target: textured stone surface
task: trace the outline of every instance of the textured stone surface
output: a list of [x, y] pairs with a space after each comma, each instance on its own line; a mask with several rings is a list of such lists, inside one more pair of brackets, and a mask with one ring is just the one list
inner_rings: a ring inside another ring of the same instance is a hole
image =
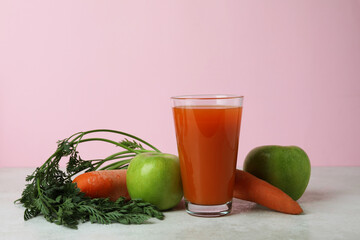
[[225, 239], [354, 239], [360, 239], [359, 223], [360, 219], [360, 167], [317, 167], [313, 168], [309, 186], [302, 198], [298, 201], [304, 210], [304, 214], [296, 216], [278, 213], [252, 203], [240, 200], [234, 199], [233, 210], [230, 216], [215, 218], [201, 218], [188, 215], [184, 210], [184, 203], [179, 204], [173, 211], [165, 212], [166, 217], [165, 221], [151, 220], [148, 224], [140, 225], [122, 225], [118, 224], [106, 225], [93, 224], [89, 223], [80, 224], [78, 230], [72, 230], [64, 227], [49, 223], [40, 216], [25, 222], [23, 218], [23, 207], [12, 202], [20, 196], [25, 184], [25, 176], [33, 171], [32, 169], [20, 168], [0, 168], [0, 239], [45, 239], [49, 240], [58, 239], [69, 239], [73, 237], [90, 240], [109, 239]]

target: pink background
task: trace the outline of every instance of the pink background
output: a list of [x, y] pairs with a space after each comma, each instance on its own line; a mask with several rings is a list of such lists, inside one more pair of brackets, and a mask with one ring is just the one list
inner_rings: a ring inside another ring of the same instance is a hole
[[[128, 132], [148, 140], [165, 152], [177, 153], [174, 129], [169, 97], [174, 95], [200, 93], [221, 93], [240, 94], [245, 96], [238, 165], [241, 169], [245, 155], [254, 147], [266, 144], [298, 145], [308, 153], [313, 166], [359, 165], [360, 127], [360, 0], [303, 0], [299, 1], [275, 0], [165, 1], [31, 1], [1, 0], [0, 5], [0, 167], [39, 166], [55, 151], [56, 141], [79, 131], [97, 128], [111, 128]], [[109, 151], [117, 151], [102, 144], [86, 148], [86, 156], [102, 155]]]

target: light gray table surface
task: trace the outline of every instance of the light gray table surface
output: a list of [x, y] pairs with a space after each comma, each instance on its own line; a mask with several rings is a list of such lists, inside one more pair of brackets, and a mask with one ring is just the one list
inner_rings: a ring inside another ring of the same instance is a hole
[[183, 202], [172, 211], [165, 212], [165, 220], [161, 221], [154, 219], [143, 225], [125, 225], [117, 224], [105, 225], [86, 223], [80, 224], [78, 230], [73, 230], [47, 222], [40, 216], [27, 221], [23, 220], [24, 209], [21, 205], [13, 203], [15, 199], [19, 198], [25, 185], [25, 177], [34, 170], [29, 168], [0, 168], [0, 238], [5, 240], [12, 239], [44, 239], [48, 240], [59, 239], [71, 239], [71, 238], [92, 240], [107, 239], [139, 239], [143, 240], [160, 239], [273, 239], [360, 239], [360, 167], [313, 167], [309, 185], [305, 193], [298, 202], [304, 210], [303, 214], [294, 216], [275, 212], [250, 202], [234, 199], [232, 214], [217, 218], [202, 218], [190, 216], [185, 212]]

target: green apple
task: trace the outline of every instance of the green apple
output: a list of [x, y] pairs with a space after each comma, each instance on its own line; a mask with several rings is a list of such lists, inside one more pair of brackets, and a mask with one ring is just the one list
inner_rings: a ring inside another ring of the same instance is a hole
[[270, 145], [266, 146], [261, 146], [255, 148], [249, 152], [245, 159], [243, 169], [248, 172], [262, 179], [279, 188], [296, 201], [302, 196], [306, 189], [310, 178], [311, 170], [311, 166], [310, 161], [306, 153], [300, 148], [296, 146], [285, 146]]
[[126, 179], [128, 191], [131, 199], [141, 199], [155, 205], [161, 210], [166, 210], [172, 208], [178, 204], [182, 198], [183, 194], [180, 170], [179, 160], [177, 156], [170, 154], [151, 152], [139, 154], [132, 159], [128, 167]]

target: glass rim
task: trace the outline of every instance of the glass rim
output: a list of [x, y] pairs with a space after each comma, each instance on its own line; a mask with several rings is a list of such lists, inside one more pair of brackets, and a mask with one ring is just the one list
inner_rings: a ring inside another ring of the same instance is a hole
[[180, 95], [171, 97], [171, 99], [176, 100], [185, 100], [189, 99], [198, 100], [204, 100], [223, 99], [240, 99], [245, 97], [241, 95], [227, 94], [197, 94], [195, 95]]

